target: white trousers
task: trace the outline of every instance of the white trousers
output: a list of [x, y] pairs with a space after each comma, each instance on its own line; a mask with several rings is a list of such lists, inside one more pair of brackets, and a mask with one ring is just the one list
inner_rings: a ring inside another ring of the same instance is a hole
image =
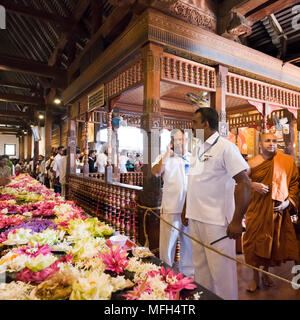
[[[236, 262], [231, 260], [203, 247], [192, 240], [192, 249], [195, 272], [195, 281], [204, 287], [213, 292], [220, 297], [226, 300], [238, 300], [238, 292], [237, 273]], [[203, 223], [189, 218], [189, 221], [191, 236], [208, 245], [212, 242], [226, 235], [227, 226], [220, 226]], [[212, 247], [234, 258], [236, 257], [235, 244], [235, 240], [226, 238], [212, 245]]]
[[[172, 267], [174, 261], [178, 236], [180, 236], [180, 255], [179, 270], [185, 275], [190, 277], [194, 277], [194, 270], [192, 256], [192, 241], [187, 237], [165, 223], [161, 219], [160, 224], [160, 236], [159, 245], [160, 259]], [[162, 213], [161, 217], [174, 226], [188, 234], [190, 234], [189, 227], [184, 226], [181, 221], [181, 213], [177, 214], [170, 214]]]

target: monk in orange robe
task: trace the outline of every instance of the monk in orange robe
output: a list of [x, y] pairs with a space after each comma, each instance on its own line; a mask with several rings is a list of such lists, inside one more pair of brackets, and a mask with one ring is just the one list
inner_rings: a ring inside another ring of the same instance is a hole
[[[283, 262], [290, 260], [299, 260], [299, 254], [295, 231], [290, 216], [290, 210], [297, 210], [298, 202], [298, 170], [292, 157], [277, 150], [277, 138], [273, 134], [265, 133], [260, 137], [260, 145], [262, 153], [248, 162], [250, 168], [249, 175], [252, 182], [251, 200], [246, 215], [246, 231], [243, 237], [243, 248], [246, 263], [259, 267], [263, 266], [267, 272], [270, 266], [278, 266]], [[247, 290], [253, 293], [259, 285], [259, 272], [254, 270], [253, 280], [249, 284]], [[273, 282], [267, 275], [263, 274], [262, 279], [265, 286], [272, 286]]]

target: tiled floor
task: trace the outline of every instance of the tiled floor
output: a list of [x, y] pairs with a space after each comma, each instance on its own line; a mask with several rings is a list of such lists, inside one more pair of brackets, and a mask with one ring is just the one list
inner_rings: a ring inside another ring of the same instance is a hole
[[[297, 290], [293, 289], [291, 285], [280, 280], [273, 278], [274, 286], [270, 288], [264, 287], [260, 280], [260, 288], [255, 291], [257, 292], [251, 293], [246, 290], [248, 282], [252, 279], [252, 270], [245, 266], [238, 264], [238, 273], [239, 295], [239, 300], [300, 300], [300, 289]], [[287, 262], [279, 267], [270, 268], [270, 272], [275, 274], [286, 279], [291, 280], [295, 275], [291, 273], [292, 267], [294, 266], [294, 262]], [[237, 259], [244, 261], [243, 255], [237, 255]]]

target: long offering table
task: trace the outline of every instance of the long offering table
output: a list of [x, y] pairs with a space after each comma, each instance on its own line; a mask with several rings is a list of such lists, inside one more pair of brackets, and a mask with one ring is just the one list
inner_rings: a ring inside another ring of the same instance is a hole
[[10, 184], [0, 189], [0, 300], [140, 300], [175, 300], [179, 299], [192, 300], [219, 300], [220, 298], [185, 276], [174, 271], [153, 255], [149, 248], [137, 247], [134, 241], [128, 236], [125, 243], [120, 246], [113, 242], [112, 236], [120, 233], [104, 222], [100, 222], [96, 217], [91, 217], [71, 201], [66, 201], [34, 179], [26, 175], [21, 175], [14, 178]]

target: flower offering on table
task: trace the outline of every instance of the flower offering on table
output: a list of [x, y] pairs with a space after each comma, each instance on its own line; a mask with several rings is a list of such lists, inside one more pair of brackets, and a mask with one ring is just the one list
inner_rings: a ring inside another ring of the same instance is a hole
[[[44, 300], [67, 299], [73, 300], [110, 299], [117, 297], [121, 299], [180, 299], [181, 290], [192, 290], [196, 287], [191, 279], [149, 261], [153, 254], [145, 248], [141, 248], [132, 255], [130, 249], [136, 245], [122, 247], [111, 244], [109, 238], [116, 232], [113, 228], [94, 217], [90, 217], [72, 201], [67, 201], [24, 173], [12, 178], [11, 184], [0, 188], [0, 273], [7, 273], [11, 278], [12, 282], [0, 284], [0, 299], [37, 299]], [[196, 293], [190, 297], [199, 300], [200, 294]]]

